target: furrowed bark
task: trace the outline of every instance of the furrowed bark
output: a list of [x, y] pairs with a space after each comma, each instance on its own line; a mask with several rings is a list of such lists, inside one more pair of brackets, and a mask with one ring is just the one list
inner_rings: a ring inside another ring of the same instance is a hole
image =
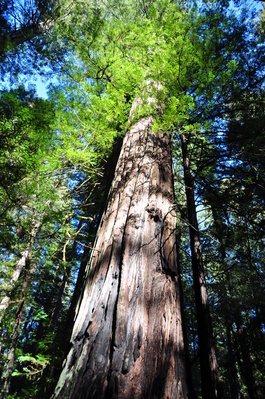
[[202, 399], [213, 399], [220, 398], [219, 379], [218, 369], [214, 343], [208, 296], [202, 258], [202, 251], [200, 241], [194, 195], [193, 183], [190, 168], [190, 164], [188, 155], [187, 140], [185, 134], [180, 134], [180, 138], [182, 146], [183, 165], [187, 204], [187, 210], [188, 216], [192, 258], [193, 279], [195, 296], [198, 334], [199, 344], [199, 350], [201, 373]]
[[187, 398], [188, 392], [186, 377], [180, 301], [179, 283], [177, 269], [174, 197], [171, 164], [171, 140], [169, 135], [159, 135], [152, 132], [153, 116], [148, 116], [135, 123], [125, 137], [105, 212], [100, 225], [87, 271], [87, 281], [78, 308], [78, 312], [71, 339], [71, 347], [54, 394], [52, 398], [76, 399], [109, 398], [129, 399], [150, 398]]

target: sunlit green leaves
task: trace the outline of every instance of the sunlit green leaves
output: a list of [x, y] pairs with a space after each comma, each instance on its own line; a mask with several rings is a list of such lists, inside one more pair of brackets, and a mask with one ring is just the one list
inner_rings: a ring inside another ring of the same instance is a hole
[[27, 93], [22, 89], [9, 92], [2, 92], [0, 99], [0, 134], [1, 140], [0, 163], [0, 171], [2, 180], [2, 184], [8, 184], [12, 181], [14, 182], [19, 180], [21, 176], [33, 169], [37, 163], [41, 163], [40, 159], [40, 155], [42, 151], [47, 149], [50, 143], [52, 135], [50, 126], [52, 121], [53, 111], [50, 103], [34, 98], [33, 93]]
[[[231, 218], [230, 233], [235, 245], [235, 252], [229, 247], [228, 260], [232, 266], [231, 275], [238, 292], [234, 296], [238, 307], [246, 296], [244, 292], [253, 294], [252, 283], [261, 298], [260, 287], [252, 272], [249, 282], [244, 281], [244, 271], [250, 272], [241, 250], [247, 248], [247, 233], [250, 237], [251, 255], [256, 264], [261, 264], [262, 242], [254, 239], [256, 235], [261, 237], [264, 226], [262, 210], [264, 188], [264, 131], [263, 87], [264, 53], [262, 37], [252, 22], [245, 23], [250, 17], [246, 11], [228, 8], [228, 1], [192, 1], [80, 0], [32, 3], [40, 22], [46, 16], [50, 22], [45, 38], [41, 31], [27, 43], [26, 30], [22, 45], [5, 41], [6, 56], [22, 61], [15, 69], [41, 67], [43, 75], [47, 74], [46, 60], [50, 59], [60, 72], [57, 78], [58, 87], [50, 91], [50, 102], [36, 99], [34, 95], [22, 89], [0, 94], [0, 131], [1, 139], [0, 162], [0, 203], [2, 207], [0, 228], [1, 294], [11, 293], [14, 287], [9, 283], [20, 256], [30, 239], [32, 228], [37, 219], [41, 222], [34, 242], [32, 254], [31, 281], [25, 301], [25, 313], [22, 319], [23, 332], [18, 347], [17, 375], [31, 375], [35, 392], [37, 388], [30, 370], [40, 375], [50, 352], [58, 354], [53, 343], [58, 321], [62, 322], [69, 305], [78, 266], [84, 250], [92, 247], [93, 236], [101, 212], [103, 193], [107, 188], [111, 174], [108, 169], [115, 166], [115, 157], [112, 158], [113, 144], [122, 138], [135, 120], [151, 114], [155, 117], [154, 131], [174, 133], [174, 164], [178, 173], [175, 184], [177, 192], [176, 202], [179, 210], [178, 235], [183, 228], [185, 218], [183, 190], [183, 177], [179, 170], [181, 157], [179, 150], [178, 133], [184, 133], [189, 140], [190, 160], [193, 178], [201, 184], [195, 189], [200, 203], [200, 213], [206, 220], [201, 223], [206, 267], [210, 283], [212, 305], [219, 304], [224, 291], [225, 282], [215, 229], [209, 230], [214, 219], [211, 210], [202, 207], [202, 194], [206, 191], [214, 192], [211, 203], [221, 201], [220, 214], [224, 211], [224, 202], [231, 198], [227, 210]], [[3, 322], [5, 330], [1, 343], [2, 347], [8, 343], [17, 309], [22, 281], [18, 281]], [[189, 251], [186, 232], [181, 257], [185, 272], [185, 286], [190, 284]], [[224, 307], [219, 306], [214, 321], [223, 343], [226, 339], [218, 324], [223, 318]], [[245, 320], [252, 329], [255, 317], [250, 316], [251, 300], [248, 294]], [[134, 99], [138, 99], [138, 109], [128, 118]], [[3, 20], [2, 32], [5, 36], [12, 27]], [[224, 143], [223, 138], [228, 125], [222, 118], [230, 119], [229, 132]], [[194, 359], [196, 364], [196, 336], [192, 336]], [[246, 215], [253, 225], [249, 230], [244, 223]], [[13, 64], [9, 63], [4, 68], [14, 72]], [[54, 317], [56, 306], [64, 309]], [[190, 291], [186, 290], [189, 305], [191, 301]], [[5, 49], [0, 39], [0, 52]], [[236, 209], [240, 214], [238, 226]], [[148, 96], [155, 100], [148, 104]], [[221, 342], [218, 348], [222, 353], [223, 347]], [[232, 171], [228, 177], [228, 165]]]
[[44, 370], [50, 362], [50, 357], [39, 354], [35, 357], [29, 354], [24, 355], [18, 356], [18, 362], [22, 365], [23, 365], [22, 371], [15, 370], [12, 375], [13, 376], [15, 377], [20, 376], [25, 376], [30, 379], [34, 377], [36, 380], [36, 376], [38, 379], [41, 377]]

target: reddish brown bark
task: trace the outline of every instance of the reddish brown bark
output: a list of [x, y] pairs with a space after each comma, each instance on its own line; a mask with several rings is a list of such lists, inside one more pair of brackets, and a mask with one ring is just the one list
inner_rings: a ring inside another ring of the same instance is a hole
[[193, 280], [195, 296], [199, 346], [199, 350], [201, 373], [201, 379], [202, 395], [203, 399], [215, 399], [220, 397], [218, 382], [219, 380], [217, 362], [213, 337], [211, 318], [210, 314], [209, 303], [202, 257], [202, 251], [200, 241], [195, 203], [193, 182], [190, 169], [190, 163], [188, 153], [187, 139], [184, 134], [180, 134], [182, 149], [183, 162], [185, 186], [186, 190], [187, 208], [191, 246], [192, 260]]
[[174, 199], [171, 165], [171, 144], [169, 135], [157, 135], [152, 133], [153, 118], [150, 116], [135, 123], [124, 139], [122, 148], [106, 209], [99, 228], [90, 262], [87, 269], [87, 282], [80, 301], [71, 340], [71, 348], [67, 358], [53, 398], [89, 399], [100, 398], [136, 399], [141, 398], [187, 398], [188, 392], [186, 377], [180, 301], [179, 282], [177, 275], [177, 265]]

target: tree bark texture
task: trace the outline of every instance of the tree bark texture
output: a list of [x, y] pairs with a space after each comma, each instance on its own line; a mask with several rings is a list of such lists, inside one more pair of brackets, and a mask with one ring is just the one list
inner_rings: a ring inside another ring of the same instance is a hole
[[185, 363], [177, 264], [174, 196], [171, 163], [171, 140], [169, 135], [159, 135], [152, 132], [153, 117], [149, 116], [136, 122], [125, 136], [105, 211], [100, 225], [87, 271], [86, 283], [79, 304], [68, 355], [60, 378], [52, 398], [91, 399], [117, 398], [121, 399], [176, 398], [187, 398], [188, 392], [186, 381]]
[[210, 313], [208, 296], [203, 265], [201, 244], [199, 235], [193, 184], [190, 167], [190, 163], [188, 155], [188, 144], [186, 136], [180, 133], [180, 138], [182, 146], [183, 165], [187, 204], [187, 209], [189, 225], [192, 259], [192, 264], [194, 288], [196, 305], [196, 312], [198, 333], [199, 345], [199, 350], [201, 373], [202, 399], [217, 399], [220, 395], [218, 384], [219, 378], [217, 362], [213, 337], [211, 318]]

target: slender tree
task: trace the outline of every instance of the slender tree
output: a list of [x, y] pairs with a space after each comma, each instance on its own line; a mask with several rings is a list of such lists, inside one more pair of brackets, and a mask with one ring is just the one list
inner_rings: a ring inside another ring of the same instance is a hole
[[[22, 284], [19, 302], [19, 306], [17, 312], [14, 326], [11, 338], [11, 344], [8, 350], [7, 357], [7, 363], [2, 376], [2, 380], [3, 386], [1, 399], [7, 399], [10, 387], [12, 374], [14, 367], [16, 348], [20, 330], [20, 326], [25, 299], [27, 287], [29, 283], [30, 274], [32, 271], [31, 261], [34, 242], [39, 229], [40, 228], [41, 220], [34, 220], [36, 215], [33, 215], [33, 225], [31, 233], [30, 231], [29, 242], [27, 248], [24, 252], [21, 259], [19, 261], [19, 266], [16, 268], [15, 275], [12, 276], [12, 283], [14, 284], [19, 277], [23, 269], [23, 275], [24, 273]], [[6, 296], [3, 299], [3, 311], [6, 307], [6, 304], [10, 298]]]
[[183, 164], [187, 206], [187, 210], [191, 245], [192, 263], [193, 277], [196, 308], [198, 329], [200, 362], [201, 372], [201, 378], [202, 394], [203, 398], [215, 398], [220, 397], [219, 380], [217, 360], [213, 335], [208, 296], [202, 257], [202, 251], [199, 234], [194, 195], [194, 185], [191, 174], [190, 163], [188, 152], [188, 139], [186, 135], [181, 132], [180, 137], [182, 148]]

